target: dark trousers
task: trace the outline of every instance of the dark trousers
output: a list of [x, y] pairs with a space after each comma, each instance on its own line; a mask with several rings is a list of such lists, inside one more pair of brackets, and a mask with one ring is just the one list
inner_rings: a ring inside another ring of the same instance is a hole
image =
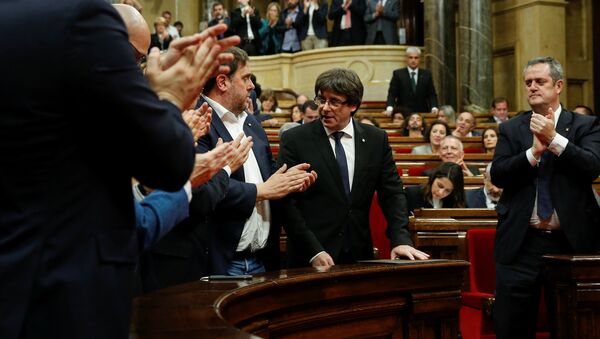
[[497, 339], [535, 338], [537, 320], [542, 288], [544, 289], [544, 293], [548, 318], [548, 325], [552, 326], [554, 318], [552, 307], [554, 299], [547, 273], [544, 268], [544, 262], [542, 256], [548, 254], [568, 254], [573, 252], [562, 230], [548, 233], [533, 229], [529, 229], [516, 259], [511, 264], [504, 264], [496, 263], [496, 298], [494, 308], [494, 326]]
[[238, 47], [246, 51], [249, 56], [254, 56], [259, 55], [259, 51], [256, 47], [253, 40], [242, 39], [241, 43]]

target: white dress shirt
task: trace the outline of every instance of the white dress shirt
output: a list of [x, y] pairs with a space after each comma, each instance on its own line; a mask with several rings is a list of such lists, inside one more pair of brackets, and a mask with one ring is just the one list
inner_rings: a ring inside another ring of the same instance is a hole
[[[270, 204], [267, 199], [262, 201], [257, 201], [251, 215], [245, 223], [236, 251], [240, 252], [248, 249], [254, 252], [265, 247], [267, 241], [271, 221]], [[246, 119], [248, 115], [245, 111], [237, 116], [227, 110], [221, 105], [215, 101], [205, 96], [203, 97], [211, 106], [222, 121], [229, 134], [234, 138], [241, 133], [244, 133], [243, 128]], [[243, 165], [245, 178], [245, 182], [254, 184], [263, 183], [263, 181], [257, 161], [252, 149], [251, 148], [248, 158]], [[242, 141], [245, 142], [246, 136]]]

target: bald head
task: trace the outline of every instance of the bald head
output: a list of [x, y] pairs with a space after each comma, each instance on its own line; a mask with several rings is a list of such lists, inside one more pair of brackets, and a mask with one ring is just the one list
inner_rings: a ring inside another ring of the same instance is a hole
[[122, 18], [127, 28], [130, 43], [134, 46], [139, 53], [146, 55], [150, 44], [150, 31], [146, 22], [141, 14], [134, 7], [123, 4], [115, 4], [113, 5]]

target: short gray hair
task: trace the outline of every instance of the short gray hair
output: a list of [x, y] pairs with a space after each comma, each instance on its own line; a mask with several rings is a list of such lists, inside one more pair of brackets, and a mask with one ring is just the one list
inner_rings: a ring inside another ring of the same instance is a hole
[[464, 146], [461, 140], [457, 137], [451, 134], [449, 135], [447, 135], [441, 140], [440, 145], [446, 140], [454, 140], [458, 141], [459, 147], [461, 149], [459, 150], [464, 152]]
[[560, 63], [555, 59], [551, 57], [547, 56], [545, 57], [537, 57], [529, 60], [523, 71], [524, 75], [528, 68], [534, 65], [539, 64], [548, 64], [550, 71], [550, 75], [554, 83], [559, 80], [562, 80], [564, 76], [562, 67]]
[[419, 48], [415, 46], [411, 46], [406, 49], [406, 53], [407, 55], [412, 54], [418, 54], [416, 55], [420, 56], [422, 52], [421, 52], [420, 48]]

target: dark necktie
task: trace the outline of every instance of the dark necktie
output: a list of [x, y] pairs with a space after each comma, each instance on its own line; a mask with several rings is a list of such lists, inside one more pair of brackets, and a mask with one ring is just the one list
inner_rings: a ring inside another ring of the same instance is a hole
[[411, 73], [411, 84], [413, 92], [416, 92], [416, 73], [417, 72], [413, 71]]
[[340, 173], [345, 192], [347, 196], [350, 196], [349, 175], [348, 173], [347, 160], [345, 152], [340, 139], [344, 136], [344, 132], [339, 131], [332, 133], [335, 140], [335, 149], [336, 159]]
[[538, 195], [537, 202], [537, 215], [541, 220], [545, 220], [551, 217], [553, 209], [550, 192], [550, 181], [552, 174], [552, 152], [546, 151], [542, 154], [538, 168], [537, 185], [537, 191]]

